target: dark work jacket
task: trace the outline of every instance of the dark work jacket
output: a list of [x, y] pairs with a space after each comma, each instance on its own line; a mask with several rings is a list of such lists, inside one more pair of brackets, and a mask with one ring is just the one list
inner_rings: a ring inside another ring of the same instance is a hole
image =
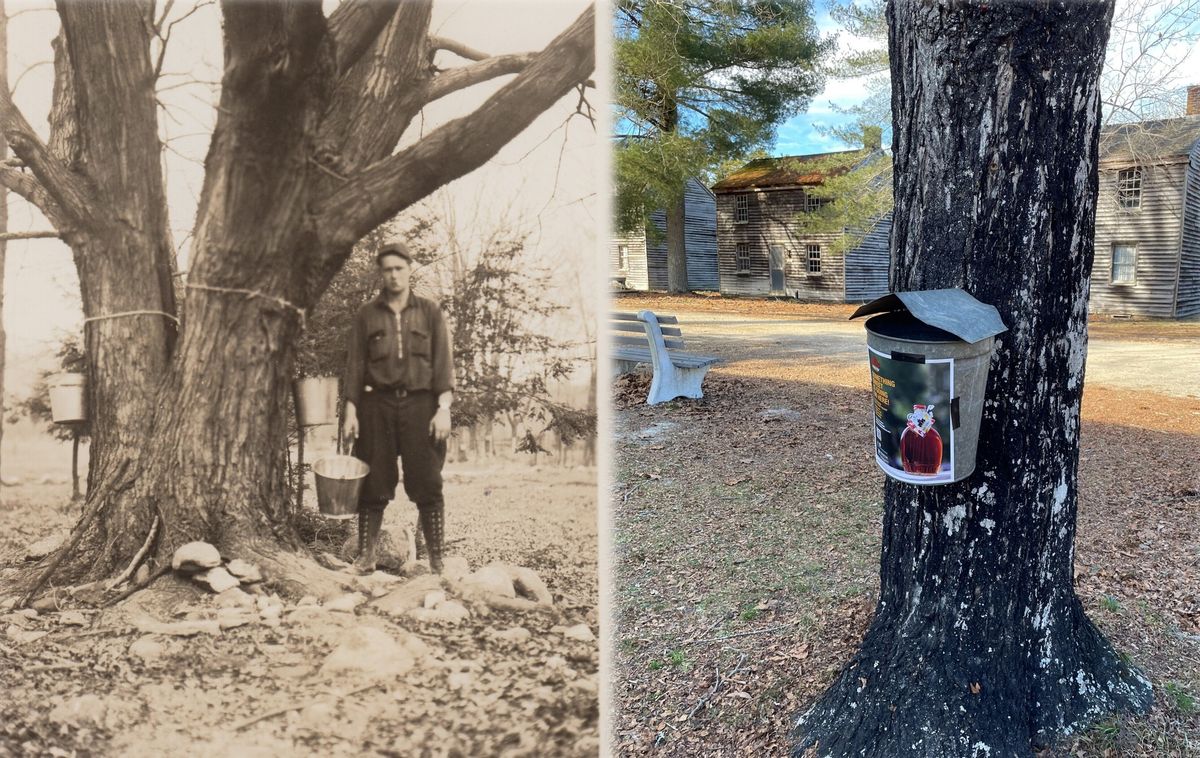
[[[352, 322], [343, 390], [347, 400], [359, 406], [364, 387], [386, 388], [401, 387], [410, 391], [431, 390], [437, 395], [454, 389], [454, 377], [451, 341], [445, 318], [437, 303], [410, 292], [407, 303], [401, 314], [403, 341], [398, 343], [395, 313], [388, 305], [382, 293], [359, 309]], [[402, 344], [403, 357], [398, 349]]]

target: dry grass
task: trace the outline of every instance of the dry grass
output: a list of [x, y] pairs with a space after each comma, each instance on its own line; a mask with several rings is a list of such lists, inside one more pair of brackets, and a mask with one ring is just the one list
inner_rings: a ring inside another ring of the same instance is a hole
[[[859, 422], [870, 405], [867, 391], [840, 385], [837, 371], [822, 378], [820, 365], [804, 378], [771, 376], [770, 366], [747, 367], [744, 362], [709, 374], [705, 399], [646, 407], [644, 375], [618, 380], [614, 498], [617, 632], [615, 727], [621, 755], [783, 755], [791, 718], [823, 691], [858, 644], [877, 599], [882, 480]], [[1184, 756], [1200, 748], [1200, 448], [1200, 402], [1089, 388], [1085, 402], [1077, 556], [1078, 592], [1114, 645], [1148, 673], [1156, 688], [1156, 710], [1146, 719], [1121, 718], [1099, 725], [1062, 750], [1062, 755]]]

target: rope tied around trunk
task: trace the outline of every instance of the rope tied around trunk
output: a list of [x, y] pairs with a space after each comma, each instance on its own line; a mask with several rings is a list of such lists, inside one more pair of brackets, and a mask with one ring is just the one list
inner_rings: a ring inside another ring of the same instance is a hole
[[273, 303], [287, 310], [292, 310], [298, 315], [302, 332], [306, 325], [306, 315], [304, 309], [283, 298], [268, 294], [261, 291], [238, 288], [223, 287], [196, 283], [187, 283], [186, 288], [229, 294], [239, 294], [244, 296], [248, 299], [261, 298]]
[[162, 316], [173, 321], [176, 325], [180, 324], [180, 319], [172, 314], [163, 311], [155, 310], [132, 310], [128, 311], [108, 314], [84, 318], [83, 323], [85, 326], [90, 322], [131, 316], [150, 315], [157, 315]]

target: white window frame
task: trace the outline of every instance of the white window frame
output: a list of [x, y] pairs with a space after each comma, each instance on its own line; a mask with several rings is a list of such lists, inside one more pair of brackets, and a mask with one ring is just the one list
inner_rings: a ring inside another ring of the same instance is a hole
[[804, 197], [805, 207], [804, 209], [806, 213], [811, 213], [819, 211], [821, 207], [830, 202], [826, 199], [817, 197], [806, 192]]
[[[1136, 243], [1122, 243], [1112, 243], [1110, 254], [1110, 284], [1118, 286], [1135, 286], [1138, 278], [1136, 273], [1138, 252]], [[1118, 278], [1118, 263], [1117, 258], [1118, 250], [1127, 250], [1132, 252], [1131, 261], [1119, 265], [1122, 270], [1128, 270], [1128, 277]]]
[[618, 270], [622, 272], [628, 271], [629, 259], [629, 244], [618, 244]]
[[735, 244], [735, 273], [741, 274], [750, 272], [750, 259], [749, 244], [744, 242], [739, 242]]
[[742, 193], [734, 195], [734, 212], [733, 217], [735, 223], [740, 224], [748, 223], [749, 217], [749, 193]]
[[1143, 170], [1139, 167], [1117, 170], [1116, 181], [1116, 202], [1119, 209], [1125, 211], [1141, 210]]
[[809, 276], [822, 276], [822, 265], [821, 246], [818, 244], [806, 244], [805, 268], [806, 272]]

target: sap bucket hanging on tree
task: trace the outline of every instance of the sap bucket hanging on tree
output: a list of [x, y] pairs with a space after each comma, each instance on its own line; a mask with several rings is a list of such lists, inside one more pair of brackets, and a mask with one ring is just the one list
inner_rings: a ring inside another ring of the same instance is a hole
[[337, 399], [338, 382], [337, 377], [319, 377], [308, 377], [296, 380], [295, 391], [299, 425], [305, 427], [337, 423]]
[[47, 381], [51, 405], [53, 423], [64, 424], [80, 423], [86, 420], [85, 397], [85, 375], [81, 373], [59, 373], [50, 376]]
[[959, 481], [973, 473], [994, 336], [1007, 330], [997, 310], [958, 288], [888, 294], [861, 307], [849, 318], [877, 314], [865, 323], [872, 380], [876, 462], [889, 477], [915, 484], [941, 484]]

